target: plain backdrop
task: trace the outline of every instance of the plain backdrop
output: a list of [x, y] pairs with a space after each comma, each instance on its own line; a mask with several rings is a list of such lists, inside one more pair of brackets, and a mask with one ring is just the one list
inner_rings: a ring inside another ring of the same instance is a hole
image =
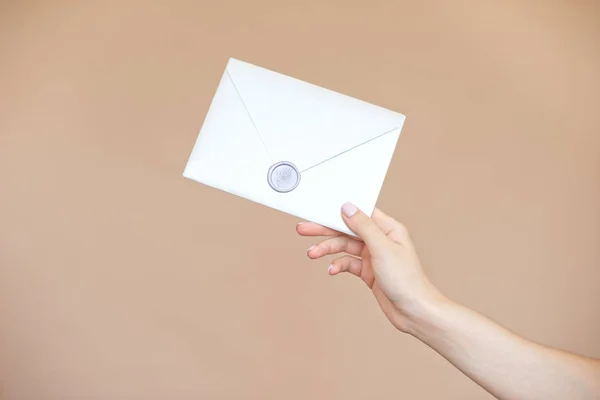
[[600, 7], [597, 1], [273, 1], [5, 1], [0, 1], [0, 398], [12, 399], [490, 399], [489, 395], [420, 342], [393, 330], [362, 283], [350, 276], [328, 277], [328, 259], [310, 263], [304, 253], [314, 240], [295, 235], [295, 218], [185, 179], [181, 175], [228, 58], [233, 56], [406, 114], [407, 120], [378, 204], [410, 228], [428, 275], [447, 296], [483, 313], [529, 339], [590, 356], [600, 357]]

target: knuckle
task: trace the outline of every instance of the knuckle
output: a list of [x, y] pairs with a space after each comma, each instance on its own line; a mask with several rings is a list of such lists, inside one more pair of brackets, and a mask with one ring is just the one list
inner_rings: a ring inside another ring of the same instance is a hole
[[340, 248], [343, 248], [343, 243], [342, 238], [338, 237], [334, 237], [336, 238], [332, 238], [327, 241], [327, 249], [329, 253], [336, 253], [340, 251]]
[[404, 238], [408, 238], [409, 236], [409, 232], [407, 228], [404, 224], [398, 222], [397, 225], [397, 230], [398, 234]]
[[373, 223], [372, 219], [368, 217], [369, 216], [362, 214], [364, 215], [361, 215], [358, 221], [360, 225], [364, 227], [369, 226]]
[[335, 248], [334, 245], [333, 241], [329, 240], [330, 241], [325, 242], [325, 250], [329, 253], [333, 252]]
[[362, 225], [366, 232], [367, 231], [372, 231], [376, 226], [375, 222], [370, 218], [366, 217]]
[[350, 242], [349, 238], [345, 237], [346, 238], [341, 238], [341, 242], [340, 245], [341, 251], [347, 252], [348, 251], [350, 246]]
[[346, 256], [341, 259], [340, 267], [341, 266], [342, 271], [347, 271], [349, 268], [350, 261], [348, 257]]

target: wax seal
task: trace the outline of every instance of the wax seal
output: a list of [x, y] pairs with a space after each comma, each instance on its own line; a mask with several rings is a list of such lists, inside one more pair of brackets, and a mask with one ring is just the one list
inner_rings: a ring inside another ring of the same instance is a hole
[[293, 163], [285, 161], [277, 162], [269, 168], [267, 177], [269, 185], [276, 191], [282, 193], [286, 193], [295, 189], [298, 185], [300, 181], [300, 173]]

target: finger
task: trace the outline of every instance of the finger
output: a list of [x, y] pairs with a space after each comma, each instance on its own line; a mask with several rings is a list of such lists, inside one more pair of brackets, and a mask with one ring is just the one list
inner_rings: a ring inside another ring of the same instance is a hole
[[355, 239], [345, 236], [337, 236], [335, 237], [329, 238], [314, 246], [309, 249], [307, 254], [312, 259], [316, 259], [331, 254], [335, 254], [343, 252], [353, 255], [358, 256], [360, 255], [364, 247], [364, 243]]
[[312, 222], [302, 222], [296, 225], [296, 229], [299, 234], [303, 236], [339, 236], [344, 234], [339, 232]]
[[382, 211], [377, 208], [375, 208], [372, 214], [372, 220], [376, 223], [386, 236], [396, 242], [404, 245], [407, 244], [411, 244], [409, 235], [407, 230], [405, 226], [391, 217], [386, 214]]
[[344, 256], [337, 259], [333, 260], [328, 270], [330, 275], [336, 275], [342, 272], [348, 272], [360, 278], [361, 274], [362, 260], [358, 258], [347, 255], [349, 256]]
[[351, 203], [345, 203], [342, 208], [343, 219], [350, 229], [356, 233], [367, 245], [370, 248], [372, 255], [374, 250], [376, 251], [384, 246], [388, 241], [388, 239], [376, 223], [368, 216]]

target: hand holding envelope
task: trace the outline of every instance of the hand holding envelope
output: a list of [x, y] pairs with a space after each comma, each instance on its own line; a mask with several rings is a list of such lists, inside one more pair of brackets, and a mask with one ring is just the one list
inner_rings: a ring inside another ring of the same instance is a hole
[[405, 119], [403, 115], [275, 72], [230, 58], [183, 175], [190, 179], [339, 231], [352, 234], [343, 221], [340, 212], [340, 206], [349, 200], [370, 216], [374, 208]]

